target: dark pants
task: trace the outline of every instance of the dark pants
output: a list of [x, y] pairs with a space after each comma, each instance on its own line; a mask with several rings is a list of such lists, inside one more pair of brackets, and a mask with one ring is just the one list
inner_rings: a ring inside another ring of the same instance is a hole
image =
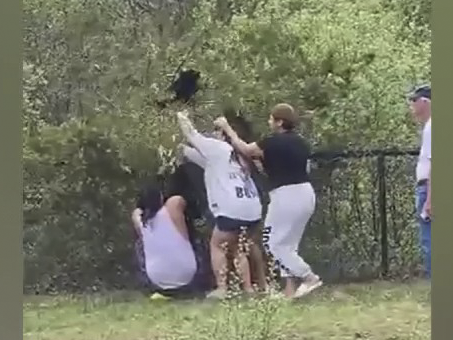
[[423, 257], [424, 265], [425, 276], [429, 279], [431, 278], [431, 220], [423, 220], [420, 216], [427, 198], [428, 191], [427, 184], [417, 186], [416, 191], [416, 198], [417, 218], [419, 223], [420, 233], [420, 240], [422, 253]]

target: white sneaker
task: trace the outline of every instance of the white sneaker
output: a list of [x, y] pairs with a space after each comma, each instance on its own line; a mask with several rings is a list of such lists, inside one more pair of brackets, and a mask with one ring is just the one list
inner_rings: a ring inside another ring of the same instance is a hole
[[319, 277], [320, 276], [314, 275], [313, 274], [313, 278], [311, 278], [305, 282], [302, 283], [298, 288], [295, 293], [294, 298], [300, 298], [308, 294], [323, 285], [323, 283]]

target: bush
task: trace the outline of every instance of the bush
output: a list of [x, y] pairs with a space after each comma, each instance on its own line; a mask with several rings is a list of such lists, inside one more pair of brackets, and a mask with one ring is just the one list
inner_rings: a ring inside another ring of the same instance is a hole
[[[171, 170], [174, 147], [179, 139], [172, 113], [181, 106], [177, 102], [162, 110], [155, 103], [169, 96], [167, 89], [180, 65], [201, 71], [204, 86], [194, 99], [195, 119], [201, 128], [209, 127], [210, 118], [218, 113], [224, 103], [231, 102], [245, 111], [257, 128], [258, 135], [264, 134], [269, 105], [287, 100], [300, 109], [303, 117], [303, 133], [316, 149], [367, 148], [414, 145], [413, 125], [407, 115], [403, 95], [410, 85], [430, 77], [430, 28], [425, 16], [430, 6], [406, 1], [401, 7], [387, 0], [361, 2], [346, 0], [293, 1], [287, 0], [230, 1], [228, 6], [220, 2], [162, 2], [162, 6], [139, 0], [116, 2], [100, 0], [76, 1], [52, 1], [28, 0], [24, 3], [25, 45], [24, 70], [24, 240], [26, 289], [80, 289], [130, 285], [132, 260], [129, 214], [139, 183]], [[341, 169], [336, 163], [318, 165], [315, 174], [319, 200], [318, 211], [305, 244], [307, 257], [334, 278], [358, 276], [376, 275], [379, 261], [376, 224], [374, 163], [358, 162]], [[398, 173], [400, 163], [410, 160], [397, 160], [388, 167], [392, 190], [389, 201], [391, 224], [391, 260], [396, 272], [403, 272], [402, 268], [416, 262], [414, 253], [415, 236], [411, 229], [411, 175]], [[336, 270], [323, 269], [328, 265]]]

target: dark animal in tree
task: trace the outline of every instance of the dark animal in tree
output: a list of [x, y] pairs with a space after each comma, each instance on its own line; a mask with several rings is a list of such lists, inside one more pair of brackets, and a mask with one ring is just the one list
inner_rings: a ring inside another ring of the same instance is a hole
[[185, 104], [191, 101], [200, 88], [200, 84], [199, 83], [201, 76], [200, 72], [191, 69], [180, 72], [177, 79], [173, 82], [169, 88], [170, 91], [174, 93], [173, 98], [157, 102], [160, 108], [164, 108], [168, 105], [173, 103], [178, 102]]

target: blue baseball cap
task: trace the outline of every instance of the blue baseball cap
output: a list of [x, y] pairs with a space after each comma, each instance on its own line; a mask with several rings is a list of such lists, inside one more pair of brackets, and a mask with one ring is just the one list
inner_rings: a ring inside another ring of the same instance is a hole
[[431, 100], [431, 89], [430, 85], [423, 85], [414, 89], [409, 95], [409, 100], [412, 101], [416, 101], [421, 98], [426, 98], [430, 100]]

